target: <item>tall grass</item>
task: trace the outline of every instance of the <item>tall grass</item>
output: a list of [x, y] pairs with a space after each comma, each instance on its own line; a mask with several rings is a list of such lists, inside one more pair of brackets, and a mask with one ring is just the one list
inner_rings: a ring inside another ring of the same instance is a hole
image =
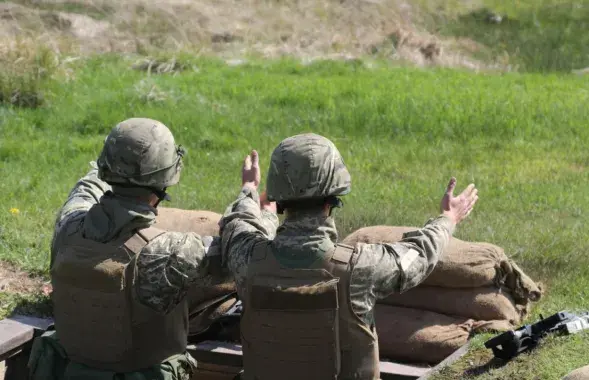
[[32, 40], [18, 40], [0, 47], [0, 104], [13, 105], [12, 106], [34, 108], [40, 106], [44, 100], [41, 88], [43, 84], [55, 72], [58, 63], [57, 58], [53, 51], [47, 47], [43, 46], [37, 46]]

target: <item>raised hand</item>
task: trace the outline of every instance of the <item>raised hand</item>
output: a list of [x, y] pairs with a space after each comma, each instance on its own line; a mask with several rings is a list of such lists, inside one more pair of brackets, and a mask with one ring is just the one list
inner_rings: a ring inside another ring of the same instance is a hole
[[478, 199], [477, 190], [474, 184], [470, 184], [460, 195], [454, 196], [454, 190], [456, 186], [456, 178], [452, 177], [449, 182], [445, 193], [441, 201], [441, 212], [452, 220], [456, 224], [460, 223], [463, 220], [469, 215]]
[[259, 159], [258, 154], [256, 150], [252, 150], [250, 154], [246, 156], [244, 162], [242, 170], [242, 186], [247, 185], [257, 190], [261, 179], [261, 175], [259, 165]]

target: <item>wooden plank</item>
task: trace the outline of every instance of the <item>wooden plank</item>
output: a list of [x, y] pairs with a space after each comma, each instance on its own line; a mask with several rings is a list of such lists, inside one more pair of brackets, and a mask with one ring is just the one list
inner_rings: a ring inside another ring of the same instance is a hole
[[30, 326], [40, 331], [45, 331], [54, 324], [53, 318], [40, 318], [31, 316], [21, 315], [16, 315], [6, 318], [6, 319]]
[[380, 376], [382, 380], [402, 380], [409, 379], [413, 380], [417, 379], [425, 374], [429, 372], [430, 368], [421, 366], [398, 363], [380, 360]]
[[34, 336], [35, 328], [31, 326], [15, 320], [8, 319], [0, 320], [0, 360], [4, 360], [18, 352], [19, 348], [31, 340]]
[[[190, 353], [199, 363], [208, 364], [238, 368], [242, 367], [242, 356], [241, 345], [227, 342], [217, 341], [204, 341], [195, 345], [191, 345], [187, 348]], [[384, 380], [414, 380], [430, 371], [429, 367], [390, 362], [391, 361], [380, 361], [381, 378]]]
[[36, 334], [37, 333], [44, 331], [53, 324], [53, 320], [20, 315], [16, 315], [5, 319], [0, 320], [0, 361], [3, 360], [20, 352], [20, 348], [33, 339]]
[[197, 369], [196, 373], [191, 377], [191, 380], [234, 380], [237, 376], [236, 374], [213, 371]]
[[462, 357], [467, 353], [470, 346], [470, 341], [466, 341], [468, 342], [465, 344], [449, 356], [447, 357], [428, 372], [422, 376], [417, 379], [420, 380], [424, 380], [429, 379], [433, 375], [438, 372], [442, 369], [452, 364], [458, 360]]
[[241, 345], [228, 342], [216, 341], [204, 341], [194, 345], [189, 345], [186, 350], [199, 362], [241, 368], [242, 366], [242, 356]]

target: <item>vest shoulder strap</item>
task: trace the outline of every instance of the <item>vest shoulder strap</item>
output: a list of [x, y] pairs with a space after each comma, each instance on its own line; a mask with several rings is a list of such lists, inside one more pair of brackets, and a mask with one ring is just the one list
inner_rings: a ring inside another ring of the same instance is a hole
[[330, 259], [328, 260], [329, 266], [329, 271], [334, 275], [338, 277], [343, 281], [347, 283], [349, 282], [349, 278], [351, 275], [351, 263], [354, 257], [355, 248], [348, 245], [341, 244], [337, 244]]
[[130, 238], [123, 245], [129, 250], [137, 256], [147, 244], [154, 239], [162, 234], [166, 232], [166, 231], [153, 227], [149, 227], [138, 231]]
[[335, 248], [334, 253], [331, 258], [331, 260], [341, 264], [345, 265], [349, 264], [353, 256], [354, 250], [355, 248], [351, 246], [343, 244], [337, 244]]

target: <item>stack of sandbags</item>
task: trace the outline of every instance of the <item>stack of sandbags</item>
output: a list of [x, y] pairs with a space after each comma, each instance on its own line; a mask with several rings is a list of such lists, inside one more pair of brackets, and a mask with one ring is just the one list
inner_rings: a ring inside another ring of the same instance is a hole
[[[228, 310], [233, 305], [232, 296], [237, 290], [233, 279], [229, 272], [221, 268], [221, 255], [211, 258], [210, 266], [214, 272], [197, 281], [197, 285], [189, 289], [187, 296], [189, 303], [189, 310], [190, 316], [189, 327], [190, 335], [194, 335], [205, 331], [214, 320]], [[188, 210], [158, 207], [158, 213], [156, 220], [155, 227], [169, 231], [186, 232], [194, 232], [202, 236], [218, 236], [219, 232], [218, 223], [223, 215], [214, 212], [202, 210]]]
[[434, 364], [438, 363], [465, 344], [471, 334], [475, 332], [493, 330], [503, 330], [511, 328], [510, 324], [505, 321], [498, 320], [484, 321], [477, 321], [470, 319], [450, 316], [438, 313], [415, 309], [377, 304], [375, 308], [375, 316], [381, 356], [391, 359], [412, 362]]
[[[453, 237], [433, 272], [424, 280], [423, 285], [450, 288], [473, 288], [491, 286], [503, 287], [519, 304], [526, 304], [530, 301], [538, 301], [541, 296], [541, 289], [512, 261], [505, 254], [502, 248], [493, 244], [481, 242], [467, 242]], [[357, 243], [393, 243], [401, 240], [404, 233], [420, 229], [415, 227], [374, 226], [362, 228], [349, 235], [343, 240], [344, 244], [353, 245]]]
[[170, 208], [158, 207], [158, 212], [154, 226], [160, 229], [171, 231], [186, 232], [194, 232], [202, 236], [218, 236], [219, 232], [219, 228], [218, 223], [223, 215], [214, 212], [203, 210], [186, 210], [174, 208]]
[[[482, 331], [503, 331], [515, 327], [529, 311], [531, 301], [537, 301], [541, 296], [541, 289], [512, 261], [506, 256], [502, 248], [492, 244], [466, 242], [456, 238], [452, 238], [440, 261], [429, 277], [419, 286], [401, 294], [395, 293], [377, 303], [376, 310], [376, 323], [383, 356], [393, 359], [435, 363], [466, 343], [471, 333]], [[359, 229], [344, 239], [343, 243], [351, 245], [358, 243], [393, 243], [402, 239], [404, 233], [418, 230], [414, 227], [373, 226]], [[403, 332], [396, 331], [402, 328]]]

